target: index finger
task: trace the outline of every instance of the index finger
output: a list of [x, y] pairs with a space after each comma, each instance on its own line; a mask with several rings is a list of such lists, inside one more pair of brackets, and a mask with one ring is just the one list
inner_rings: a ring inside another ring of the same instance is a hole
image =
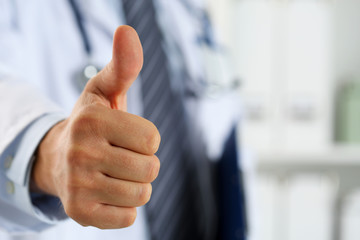
[[157, 151], [159, 147], [161, 139], [159, 132], [154, 124], [147, 120], [141, 117], [125, 112], [113, 109], [109, 109], [103, 114], [107, 115], [108, 123], [104, 128], [104, 136], [108, 141], [112, 145], [128, 149], [142, 154], [149, 155], [154, 155]]

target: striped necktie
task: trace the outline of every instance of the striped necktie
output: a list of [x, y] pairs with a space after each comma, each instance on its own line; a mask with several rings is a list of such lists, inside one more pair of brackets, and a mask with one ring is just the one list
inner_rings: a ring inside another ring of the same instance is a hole
[[191, 158], [185, 157], [183, 153], [187, 130], [185, 122], [185, 114], [182, 100], [180, 95], [171, 90], [170, 75], [167, 66], [167, 61], [165, 53], [162, 47], [162, 43], [163, 39], [156, 20], [154, 5], [152, 0], [123, 0], [123, 7], [128, 25], [132, 26], [138, 33], [143, 45], [144, 57], [144, 64], [140, 75], [142, 83], [142, 94], [144, 106], [144, 117], [153, 122], [158, 128], [162, 138], [162, 143], [157, 154], [161, 162], [161, 169], [158, 178], [154, 181], [152, 198], [146, 206], [148, 221], [152, 240], [159, 240], [202, 239], [199, 234], [196, 204], [197, 196], [196, 184], [195, 184]]

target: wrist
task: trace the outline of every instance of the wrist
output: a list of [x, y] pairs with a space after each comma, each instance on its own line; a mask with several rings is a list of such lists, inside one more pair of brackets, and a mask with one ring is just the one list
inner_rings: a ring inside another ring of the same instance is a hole
[[56, 188], [56, 184], [54, 184], [54, 178], [56, 175], [56, 167], [57, 163], [61, 157], [61, 145], [60, 140], [62, 139], [61, 135], [65, 126], [65, 121], [63, 121], [58, 123], [49, 130], [40, 143], [34, 157], [35, 158], [32, 170], [30, 182], [30, 191], [32, 192], [48, 194], [59, 197], [58, 196]]
[[35, 161], [36, 163], [37, 150], [32, 157], [33, 161], [33, 166], [30, 179], [29, 184], [30, 192], [33, 193], [39, 193], [43, 194], [46, 193], [42, 191], [37, 185], [34, 178], [35, 178], [34, 175]]

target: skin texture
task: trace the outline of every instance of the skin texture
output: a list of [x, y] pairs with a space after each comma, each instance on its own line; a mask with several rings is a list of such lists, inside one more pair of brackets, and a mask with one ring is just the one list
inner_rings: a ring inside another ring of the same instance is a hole
[[38, 148], [37, 157], [32, 171], [33, 191], [38, 191], [59, 197], [68, 216], [84, 226], [93, 226], [103, 229], [123, 228], [132, 225], [136, 217], [136, 207], [144, 205], [149, 201], [152, 191], [151, 182], [155, 180], [160, 168], [160, 161], [155, 155], [160, 143], [160, 135], [155, 125], [143, 118], [126, 112], [126, 94], [129, 88], [140, 72], [143, 62], [143, 55], [141, 43], [135, 30], [128, 26], [120, 26], [114, 34], [113, 47], [113, 57], [109, 64], [97, 75], [89, 81], [68, 118], [54, 126], [43, 139]]

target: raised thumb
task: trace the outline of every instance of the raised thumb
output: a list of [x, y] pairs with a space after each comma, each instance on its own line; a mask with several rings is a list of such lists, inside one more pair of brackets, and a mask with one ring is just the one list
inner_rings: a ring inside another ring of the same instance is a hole
[[137, 77], [143, 65], [143, 54], [140, 40], [136, 32], [132, 27], [123, 25], [117, 28], [114, 35], [113, 42], [113, 54], [112, 59], [106, 67], [88, 82], [84, 91], [95, 94], [102, 98], [109, 103], [112, 108], [126, 110], [126, 94], [133, 82]]

